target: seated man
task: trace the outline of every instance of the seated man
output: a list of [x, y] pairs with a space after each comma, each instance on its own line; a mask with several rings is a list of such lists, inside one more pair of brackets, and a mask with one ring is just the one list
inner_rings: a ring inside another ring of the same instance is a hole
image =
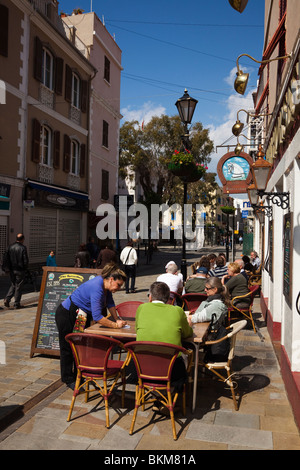
[[[167, 303], [170, 293], [168, 285], [162, 282], [154, 282], [150, 287], [149, 302], [139, 306], [136, 313], [136, 341], [151, 341], [168, 343], [182, 346], [181, 340], [193, 336], [193, 330], [189, 325], [185, 313], [181, 307], [171, 305]], [[172, 372], [172, 383], [177, 391], [181, 391], [182, 387], [185, 382], [187, 377], [185, 365], [181, 355], [175, 362]]]
[[178, 272], [178, 268], [175, 262], [171, 261], [165, 266], [166, 271], [167, 272], [163, 274], [158, 276], [157, 279], [158, 282], [163, 282], [167, 284], [171, 292], [175, 292], [179, 294], [181, 294], [183, 288], [183, 284], [182, 275]]
[[256, 251], [252, 251], [250, 255], [251, 261], [252, 266], [254, 267], [254, 271], [257, 271], [259, 268], [261, 264], [261, 261], [259, 257], [258, 258], [258, 253]]
[[184, 289], [184, 293], [205, 293], [205, 286], [207, 279], [208, 269], [205, 267], [199, 267], [197, 270], [197, 275], [195, 276], [190, 276], [187, 280]]

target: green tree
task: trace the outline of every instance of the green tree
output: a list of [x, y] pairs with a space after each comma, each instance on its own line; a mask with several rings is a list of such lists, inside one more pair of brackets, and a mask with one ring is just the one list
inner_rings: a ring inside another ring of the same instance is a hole
[[[178, 116], [171, 116], [163, 115], [159, 117], [154, 117], [142, 130], [137, 121], [125, 122], [120, 130], [120, 177], [125, 178], [128, 174], [128, 168], [137, 173], [145, 196], [144, 200], [145, 204], [156, 202], [156, 203], [167, 202], [173, 203], [182, 201], [183, 186], [180, 179], [174, 176], [167, 168], [168, 161], [175, 149], [183, 149], [182, 139], [184, 128]], [[195, 162], [206, 165], [211, 161], [209, 155], [213, 152], [213, 143], [209, 137], [209, 132], [200, 122], [196, 122], [190, 129], [191, 152], [194, 156]], [[191, 194], [195, 194], [193, 199], [199, 199], [199, 194], [205, 190], [206, 184], [214, 186], [214, 174], [206, 174], [205, 181], [189, 184]]]

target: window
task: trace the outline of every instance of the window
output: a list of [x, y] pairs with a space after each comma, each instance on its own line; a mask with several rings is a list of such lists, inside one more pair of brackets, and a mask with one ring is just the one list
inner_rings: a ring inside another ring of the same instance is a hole
[[77, 108], [80, 108], [80, 80], [78, 76], [74, 73], [72, 75], [72, 105]]
[[104, 79], [108, 82], [110, 82], [110, 61], [105, 55], [104, 66]]
[[45, 86], [51, 90], [53, 89], [53, 57], [51, 53], [45, 48], [43, 48], [42, 57], [42, 82]]
[[108, 137], [109, 125], [104, 119], [103, 122], [103, 126], [102, 141], [102, 145], [107, 148], [108, 148]]
[[71, 140], [71, 165], [70, 172], [75, 175], [79, 175], [79, 144], [75, 140]]
[[109, 198], [109, 172], [105, 170], [102, 170], [102, 181], [101, 194], [101, 198], [104, 200], [108, 200]]
[[9, 15], [9, 11], [7, 7], [3, 5], [0, 5], [0, 55], [5, 56], [3, 57], [8, 57], [8, 35]]
[[42, 125], [41, 127], [40, 138], [40, 162], [45, 165], [50, 166], [52, 166], [51, 155], [52, 155], [51, 142], [51, 130], [46, 126]]

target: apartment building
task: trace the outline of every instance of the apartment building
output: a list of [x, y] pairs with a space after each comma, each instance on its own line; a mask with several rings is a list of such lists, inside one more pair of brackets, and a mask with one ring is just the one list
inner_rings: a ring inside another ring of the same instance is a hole
[[120, 121], [122, 117], [120, 113], [120, 100], [121, 60], [121, 50], [102, 22], [95, 13], [72, 15], [63, 18], [64, 22], [75, 35], [85, 44], [89, 51], [89, 60], [97, 68], [97, 73], [91, 84], [90, 107], [90, 122], [89, 145], [90, 150], [89, 167], [89, 190], [90, 204], [88, 222], [88, 234], [96, 237], [96, 226], [99, 219], [96, 215], [97, 207], [104, 203], [114, 204], [114, 195], [118, 194], [119, 137]]
[[24, 232], [31, 265], [43, 265], [50, 250], [55, 249], [58, 265], [72, 266], [79, 244], [95, 234], [97, 206], [103, 202], [113, 202], [113, 197], [117, 192], [118, 143], [119, 137], [121, 51], [104, 26], [94, 13], [63, 18], [58, 15], [58, 2], [54, 0], [0, 0], [0, 29], [1, 33], [0, 60], [0, 205], [0, 254], [14, 241], [17, 233]]

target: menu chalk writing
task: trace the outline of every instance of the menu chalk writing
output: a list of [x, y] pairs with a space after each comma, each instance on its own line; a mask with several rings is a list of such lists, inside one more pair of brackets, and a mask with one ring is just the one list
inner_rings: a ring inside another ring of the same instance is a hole
[[43, 267], [43, 275], [33, 335], [30, 357], [35, 353], [58, 356], [60, 355], [58, 332], [56, 325], [55, 318], [56, 309], [79, 285], [100, 274], [99, 270], [84, 268], [45, 267]]

